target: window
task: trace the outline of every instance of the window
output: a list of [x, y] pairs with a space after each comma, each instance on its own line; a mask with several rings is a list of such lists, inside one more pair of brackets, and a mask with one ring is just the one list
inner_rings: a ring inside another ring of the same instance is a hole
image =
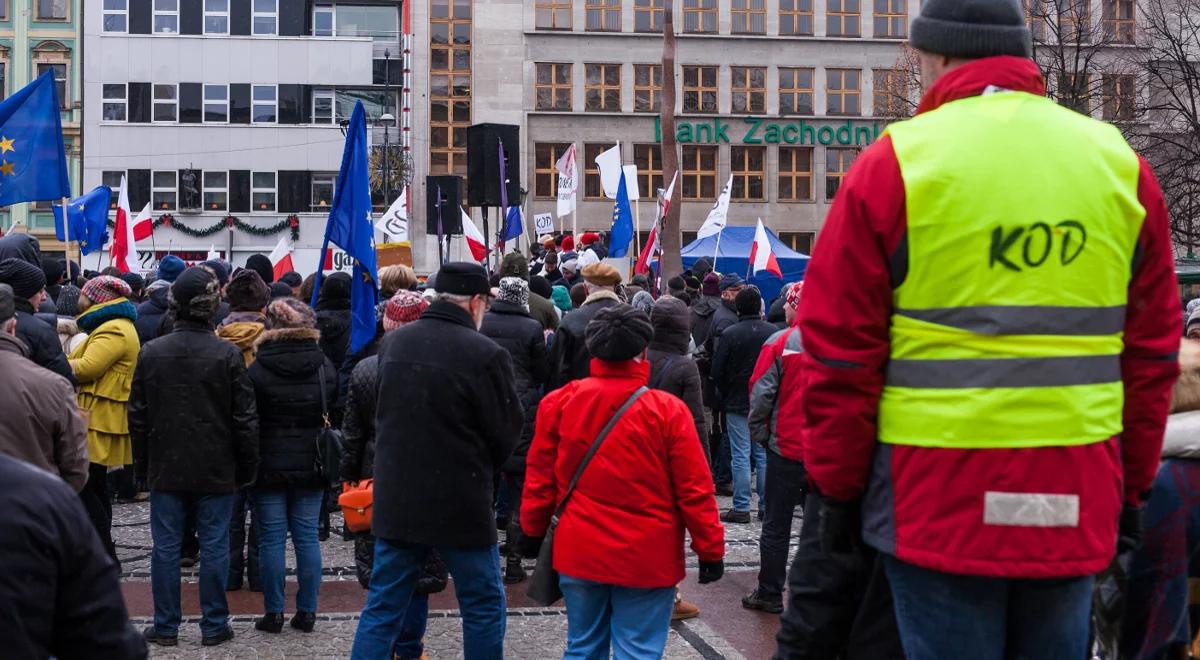
[[663, 0], [634, 0], [634, 26], [635, 32], [661, 32], [663, 28]]
[[584, 191], [586, 199], [604, 199], [604, 193], [598, 167], [594, 159], [608, 149], [612, 148], [612, 143], [590, 143], [585, 145], [584, 156]]
[[35, 0], [36, 4], [36, 20], [66, 20], [68, 17], [68, 0]]
[[812, 249], [815, 238], [815, 232], [778, 232], [777, 235], [781, 242], [793, 250], [809, 256], [812, 252]]
[[178, 34], [178, 4], [179, 0], [153, 0], [153, 33]]
[[558, 171], [556, 165], [558, 161], [570, 147], [571, 143], [538, 143], [534, 144], [535, 158], [534, 193], [535, 198], [544, 199], [556, 199], [558, 186]]
[[765, 0], [732, 0], [731, 8], [732, 30], [733, 34], [765, 34], [766, 28], [766, 11]]
[[313, 93], [313, 124], [333, 124], [334, 91], [332, 89], [316, 89]]
[[586, 0], [585, 4], [586, 20], [586, 30], [591, 31], [621, 31], [621, 0]]
[[[334, 7], [334, 35], [344, 37], [371, 37], [376, 41], [397, 41], [399, 33], [397, 2], [391, 6], [372, 6], [339, 4]], [[464, 26], [469, 30], [469, 22]]]
[[472, 2], [468, 0], [431, 0], [430, 35], [431, 54], [430, 67], [430, 110], [431, 122], [430, 145], [430, 173], [466, 175], [467, 130], [471, 123], [471, 108]]
[[127, 32], [128, 10], [128, 0], [103, 0], [103, 32], [122, 33]]
[[0, 20], [8, 20], [9, 16], [8, 11], [8, 0], [0, 0]]
[[102, 184], [110, 188], [113, 192], [110, 202], [110, 210], [118, 209], [119, 199], [117, 192], [121, 186], [125, 171], [102, 171]]
[[620, 95], [621, 87], [620, 75], [621, 69], [621, 64], [585, 64], [585, 111], [598, 111], [619, 112], [621, 103]]
[[1072, 73], [1059, 73], [1057, 77], [1058, 88], [1057, 93], [1059, 104], [1086, 115], [1091, 115], [1090, 77], [1087, 73], [1079, 72]]
[[336, 173], [329, 172], [325, 173], [313, 172], [311, 182], [311, 210], [314, 212], [320, 212], [327, 211], [332, 202], [337, 175]]
[[874, 38], [905, 38], [907, 34], [907, 8], [908, 0], [874, 0]]
[[1050, 14], [1048, 5], [1046, 4], [1052, 0], [1023, 0], [1027, 21], [1031, 30], [1032, 38], [1035, 43], [1041, 41], [1045, 40], [1046, 29]]
[[397, 106], [397, 92], [393, 90], [389, 91], [382, 89], [343, 89], [334, 91], [334, 106], [335, 122], [349, 121], [357, 102], [362, 102], [368, 123], [377, 121], [385, 112], [389, 112]]
[[1133, 75], [1123, 74], [1105, 74], [1102, 79], [1103, 111], [1103, 119], [1110, 121], [1129, 121], [1134, 119], [1136, 107], [1135, 92], [1135, 80]]
[[536, 75], [535, 84], [536, 110], [563, 110], [568, 111], [572, 110], [571, 93], [571, 63], [566, 63], [535, 63]]
[[102, 119], [106, 121], [127, 121], [127, 96], [126, 83], [102, 84]]
[[69, 108], [69, 100], [67, 96], [67, 65], [64, 63], [37, 63], [37, 74], [39, 77], [48, 71], [53, 71], [56, 89], [61, 109], [65, 110]]
[[861, 71], [856, 69], [826, 69], [827, 85], [826, 89], [827, 103], [827, 115], [860, 115], [860, 95]]
[[634, 144], [634, 163], [637, 168], [638, 188], [642, 198], [652, 199], [656, 196], [659, 189], [664, 187], [663, 168], [660, 145], [656, 144]]
[[327, 5], [316, 5], [313, 10], [313, 36], [334, 36], [334, 7]]
[[152, 209], [160, 211], [172, 211], [176, 209], [177, 191], [177, 172], [173, 170], [152, 171], [152, 184], [151, 195]]
[[860, 0], [827, 0], [826, 25], [826, 35], [833, 37], [860, 37]]
[[229, 101], [228, 86], [223, 84], [204, 84], [203, 89], [203, 108], [204, 114], [203, 119], [204, 123], [228, 123]]
[[902, 117], [911, 114], [912, 108], [909, 103], [910, 91], [905, 70], [895, 69], [874, 69], [873, 74], [873, 99], [874, 107], [873, 112], [875, 116], [892, 117]]
[[228, 172], [203, 171], [203, 206], [204, 210], [223, 211], [227, 210], [228, 184]]
[[1104, 0], [1103, 16], [1105, 36], [1108, 40], [1118, 43], [1131, 44], [1135, 43], [1135, 0]]
[[765, 147], [757, 146], [735, 146], [730, 148], [731, 166], [731, 172], [733, 181], [731, 199], [754, 201], [765, 200]]
[[177, 122], [177, 108], [178, 100], [176, 84], [154, 84], [153, 89], [153, 122]]
[[7, 97], [7, 76], [8, 62], [6, 61], [0, 60], [0, 101]]
[[661, 107], [662, 79], [662, 65], [648, 64], [634, 64], [634, 112], [659, 112]]
[[826, 148], [826, 192], [825, 197], [828, 202], [833, 200], [845, 176], [858, 153], [858, 149], [846, 148]]
[[766, 67], [731, 67], [732, 95], [732, 112], [739, 113], [761, 114], [766, 112]]
[[813, 26], [814, 22], [813, 11], [813, 0], [779, 0], [779, 35], [798, 35], [809, 36], [813, 35]]
[[229, 0], [204, 0], [204, 34], [209, 35], [220, 35], [229, 33]]
[[779, 201], [813, 201], [812, 187], [813, 148], [809, 147], [788, 147], [780, 146], [779, 151], [779, 158], [778, 197]]
[[276, 35], [277, 13], [277, 0], [253, 0], [252, 33], [255, 35]]
[[788, 68], [780, 67], [779, 72], [779, 112], [784, 115], [788, 114], [813, 115], [813, 86], [814, 68]]
[[692, 145], [686, 144], [681, 146], [681, 152], [680, 173], [683, 199], [704, 200], [712, 200], [716, 198], [717, 160], [717, 147], [713, 145]]
[[1088, 41], [1090, 37], [1090, 0], [1055, 0], [1054, 5], [1058, 11], [1059, 37], [1063, 43], [1083, 43]]
[[276, 172], [251, 172], [251, 212], [276, 212]]
[[277, 123], [277, 87], [273, 85], [253, 85], [252, 90], [252, 123]]
[[713, 34], [717, 33], [718, 13], [717, 0], [683, 0], [684, 33], [709, 33]]
[[535, 4], [535, 25], [538, 29], [567, 30], [572, 29], [572, 0], [538, 0]]
[[718, 88], [718, 66], [683, 66], [683, 109], [684, 113], [693, 112], [702, 112], [713, 113], [717, 112]]

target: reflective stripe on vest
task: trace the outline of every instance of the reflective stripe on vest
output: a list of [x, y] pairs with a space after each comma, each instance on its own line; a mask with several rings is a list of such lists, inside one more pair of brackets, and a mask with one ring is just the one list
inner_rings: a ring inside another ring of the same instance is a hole
[[954, 448], [1002, 448], [1079, 445], [1103, 441], [1121, 432], [1123, 400], [1120, 360], [1131, 266], [1145, 211], [1137, 198], [1139, 160], [1115, 128], [1070, 111], [1044, 98], [1020, 92], [1005, 92], [956, 101], [887, 128], [905, 184], [909, 270], [904, 281], [894, 292], [890, 356], [879, 414], [879, 438], [886, 443]]

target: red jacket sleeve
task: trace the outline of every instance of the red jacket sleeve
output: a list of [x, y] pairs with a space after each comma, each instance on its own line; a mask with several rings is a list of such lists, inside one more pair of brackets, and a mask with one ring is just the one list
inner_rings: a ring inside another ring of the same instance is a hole
[[547, 395], [539, 406], [535, 427], [535, 434], [526, 458], [526, 472], [523, 489], [520, 516], [522, 531], [529, 537], [543, 537], [550, 523], [550, 519], [557, 504], [557, 487], [555, 469], [557, 456], [559, 412], [564, 391], [560, 389]]
[[893, 303], [892, 260], [905, 233], [904, 185], [890, 139], [885, 136], [859, 156], [837, 194], [809, 264], [799, 312], [806, 353], [802, 356], [804, 393], [789, 390], [781, 394], [780, 415], [793, 414], [802, 406], [806, 415], [804, 457], [811, 478], [822, 494], [844, 501], [856, 500], [864, 492], [877, 433], [877, 410], [883, 384], [883, 368], [889, 356], [889, 327]]
[[1169, 411], [1172, 387], [1179, 372], [1177, 356], [1181, 333], [1182, 313], [1170, 235], [1168, 211], [1160, 188], [1148, 164], [1142, 159], [1138, 188], [1139, 200], [1146, 210], [1146, 217], [1138, 241], [1138, 254], [1129, 290], [1122, 363], [1125, 396], [1121, 448], [1125, 485], [1125, 503], [1138, 505], [1142, 500], [1141, 494], [1150, 489], [1158, 467], [1166, 419]]
[[668, 470], [676, 504], [681, 514], [685, 526], [692, 538], [692, 547], [701, 561], [714, 562], [723, 558], [725, 550], [724, 529], [720, 521], [715, 498], [714, 486], [706, 457], [697, 437], [690, 413], [680, 400], [669, 400], [670, 405], [665, 407], [662, 430], [667, 443]]

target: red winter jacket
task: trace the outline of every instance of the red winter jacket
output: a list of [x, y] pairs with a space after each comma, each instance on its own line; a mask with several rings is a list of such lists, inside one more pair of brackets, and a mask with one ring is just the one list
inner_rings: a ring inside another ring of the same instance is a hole
[[[889, 348], [894, 265], [906, 266], [906, 246], [905, 185], [889, 138], [884, 137], [859, 156], [839, 191], [810, 262], [800, 314], [804, 343], [805, 391], [789, 391], [781, 410], [806, 416], [805, 464], [819, 491], [843, 502], [862, 498], [864, 539], [871, 545], [906, 562], [949, 573], [1032, 578], [1079, 576], [1101, 572], [1113, 557], [1121, 503], [1138, 504], [1154, 478], [1177, 364], [1181, 316], [1165, 203], [1148, 165], [1143, 160], [1137, 194], [1147, 213], [1139, 238], [1129, 291], [1122, 366], [1125, 395], [1122, 435], [1106, 442], [1070, 447], [968, 450], [877, 444], [876, 422]], [[1034, 62], [1016, 57], [992, 57], [972, 62], [946, 74], [928, 90], [917, 112], [981, 93], [990, 86], [1042, 95], [1045, 85]], [[1080, 498], [1077, 527], [1000, 526], [984, 524], [984, 494], [988, 491], [1073, 494]], [[1088, 159], [1090, 146], [1082, 143], [1069, 158]]]
[[[653, 389], [643, 395], [618, 422], [586, 468], [557, 528], [553, 562], [557, 571], [578, 578], [631, 588], [658, 588], [676, 585], [684, 576], [684, 528], [692, 535], [692, 547], [702, 561], [718, 561], [724, 556], [724, 530], [719, 520], [711, 475], [688, 408], [678, 397]], [[546, 396], [539, 405], [535, 436], [528, 455], [521, 516], [522, 530], [531, 537], [544, 536], [553, 512], [580, 463], [604, 425], [636, 389], [648, 383], [650, 364], [644, 361], [613, 363], [592, 359], [590, 377], [570, 383]]]
[[[752, 440], [764, 444], [778, 455], [793, 461], [803, 461], [804, 416], [802, 408], [794, 407], [787, 415], [781, 412], [780, 405], [788, 393], [799, 393], [803, 390], [801, 359], [803, 346], [799, 329], [794, 325], [771, 336], [762, 347], [750, 380], [750, 410], [748, 421]], [[793, 398], [787, 399], [794, 403], [799, 399]]]

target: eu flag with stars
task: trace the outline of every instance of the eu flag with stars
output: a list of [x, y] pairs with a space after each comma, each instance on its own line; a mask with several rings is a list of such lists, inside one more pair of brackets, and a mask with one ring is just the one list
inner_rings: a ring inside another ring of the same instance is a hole
[[628, 252], [630, 243], [633, 239], [634, 229], [633, 215], [628, 194], [625, 176], [622, 171], [613, 210], [613, 224], [610, 232], [609, 257], [617, 258], [626, 256]]
[[[331, 242], [340, 247], [353, 261], [351, 292], [351, 313], [352, 319], [350, 348], [351, 354], [357, 353], [374, 338], [376, 330], [375, 306], [377, 302], [377, 269], [368, 164], [368, 151], [365, 112], [360, 100], [356, 105], [348, 125], [344, 150], [333, 201], [328, 219], [321, 254], [325, 254]], [[319, 269], [311, 303], [315, 308], [324, 275]]]
[[112, 192], [110, 188], [102, 185], [78, 198], [68, 201], [66, 215], [67, 221], [64, 227], [63, 216], [63, 209], [61, 205], [53, 205], [56, 236], [58, 240], [78, 242], [83, 256], [101, 250], [108, 240], [107, 221]]
[[520, 206], [508, 207], [502, 238], [506, 242], [518, 238], [523, 232], [523, 225]]
[[59, 102], [52, 70], [48, 71], [0, 104], [0, 206], [29, 201], [61, 200], [71, 195], [61, 124]]

